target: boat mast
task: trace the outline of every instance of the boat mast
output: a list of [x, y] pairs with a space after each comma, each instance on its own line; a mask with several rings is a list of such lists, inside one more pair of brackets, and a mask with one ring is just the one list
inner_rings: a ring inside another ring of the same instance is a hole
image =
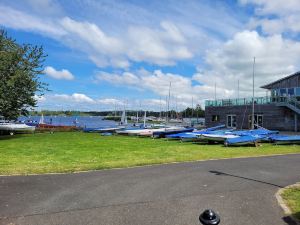
[[144, 116], [144, 129], [146, 126], [146, 116], [147, 118], [146, 114], [146, 110], [145, 109]]
[[169, 117], [168, 119], [169, 116], [169, 111], [170, 97], [170, 93], [171, 85], [171, 81], [169, 84], [169, 91], [168, 96], [167, 109], [167, 123], [169, 120], [168, 121]]
[[192, 104], [191, 115], [190, 122], [192, 126], [193, 111], [193, 96], [192, 98]]
[[238, 81], [238, 93], [237, 94], [239, 100], [239, 79]]
[[168, 98], [166, 95], [166, 99], [165, 102], [166, 100], [165, 104], [166, 102], [165, 108], [166, 106], [165, 111], [166, 109], [165, 116], [165, 122], [167, 123], [168, 120], [167, 115], [168, 105], [167, 107], [168, 103]]
[[160, 97], [160, 108], [159, 117], [161, 120], [161, 110], [162, 112], [161, 105], [161, 95]]
[[255, 58], [254, 56], [253, 67], [252, 86], [252, 118], [251, 129], [254, 129], [254, 76], [255, 62]]
[[175, 97], [176, 103], [175, 107], [176, 113], [176, 119], [178, 119], [179, 118], [178, 113], [178, 109], [177, 100], [177, 96]]
[[214, 89], [215, 101], [216, 99], [216, 83], [215, 81]]

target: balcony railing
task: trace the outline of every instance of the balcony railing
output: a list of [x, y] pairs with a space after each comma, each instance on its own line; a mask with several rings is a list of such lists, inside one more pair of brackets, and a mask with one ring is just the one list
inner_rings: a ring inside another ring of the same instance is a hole
[[[213, 107], [222, 106], [232, 106], [247, 105], [251, 105], [252, 103], [252, 98], [240, 98], [238, 99], [229, 99], [211, 100], [207, 100], [205, 101], [205, 105], [206, 107], [215, 106]], [[293, 99], [293, 102], [297, 102], [295, 104], [298, 102], [297, 99], [296, 99], [289, 97], [282, 97], [278, 96], [280, 97], [255, 97], [254, 100], [254, 104], [259, 105], [268, 104], [285, 102], [288, 103]]]

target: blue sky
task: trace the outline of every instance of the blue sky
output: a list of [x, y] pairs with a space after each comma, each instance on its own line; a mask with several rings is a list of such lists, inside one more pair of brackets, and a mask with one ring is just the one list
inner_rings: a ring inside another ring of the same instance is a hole
[[20, 43], [30, 43], [43, 46], [48, 56], [45, 63], [45, 74], [40, 78], [49, 84], [50, 91], [38, 99], [39, 109], [103, 110], [126, 107], [130, 109], [144, 108], [157, 110], [161, 107], [165, 107], [165, 99], [171, 81], [171, 108], [181, 109], [190, 106], [192, 102], [203, 105], [205, 99], [214, 98], [214, 87], [216, 83], [218, 98], [237, 98], [237, 83], [240, 82], [240, 97], [247, 97], [251, 95], [252, 57], [256, 57], [255, 77], [256, 95], [262, 96], [267, 93], [258, 87], [262, 85], [299, 70], [300, 58], [300, 0], [250, 0], [228, 1], [218, 0], [162, 1], [126, 1], [76, 0], [72, 1], [62, 0], [0, 0], [0, 26]]

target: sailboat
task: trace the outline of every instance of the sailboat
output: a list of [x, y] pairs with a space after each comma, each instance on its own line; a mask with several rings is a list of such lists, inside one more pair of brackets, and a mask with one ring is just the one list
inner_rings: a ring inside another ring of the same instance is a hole
[[44, 116], [42, 112], [39, 122], [39, 124], [45, 124], [44, 120]]
[[121, 125], [127, 125], [127, 118], [125, 108], [122, 113], [120, 124]]

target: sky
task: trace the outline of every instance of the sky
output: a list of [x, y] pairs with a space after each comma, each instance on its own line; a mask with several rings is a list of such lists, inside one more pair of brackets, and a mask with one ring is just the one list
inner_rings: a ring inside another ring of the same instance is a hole
[[120, 109], [128, 109], [165, 110], [170, 83], [170, 109], [180, 110], [199, 104], [204, 106], [205, 100], [217, 98], [222, 99], [252, 96], [252, 76], [253, 60], [255, 56], [255, 96], [266, 96], [266, 91], [261, 86], [300, 70], [300, 0], [191, 0], [183, 1], [103, 0], [0, 0], [0, 29], [4, 29], [19, 43], [30, 43], [36, 45], [42, 45], [47, 56], [44, 66], [44, 73], [40, 77], [41, 81], [48, 83], [50, 91], [41, 96], [36, 96], [39, 110], [78, 110], [85, 111], [94, 110], [98, 111]]

